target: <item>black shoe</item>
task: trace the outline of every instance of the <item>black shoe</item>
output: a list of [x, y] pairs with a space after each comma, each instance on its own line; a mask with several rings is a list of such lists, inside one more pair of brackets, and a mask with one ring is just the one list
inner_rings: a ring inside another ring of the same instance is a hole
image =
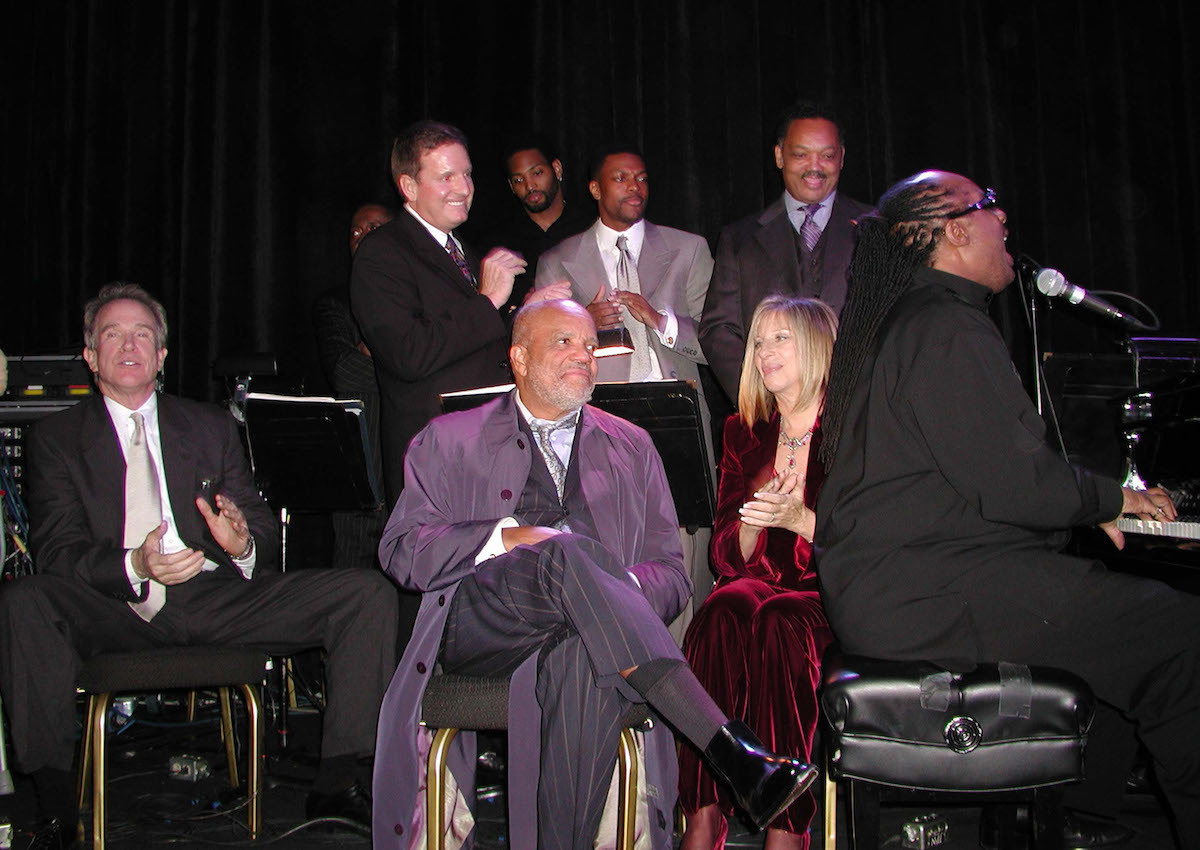
[[341, 792], [327, 794], [311, 791], [308, 796], [306, 804], [306, 815], [308, 819], [323, 818], [341, 818], [362, 829], [370, 832], [372, 803], [370, 792], [360, 782], [356, 781]]
[[35, 828], [32, 840], [28, 846], [28, 850], [73, 850], [82, 846], [79, 838], [77, 824], [73, 823], [68, 825], [58, 817], [40, 822]]
[[1134, 830], [1115, 821], [1088, 817], [1075, 812], [1065, 811], [1063, 823], [1063, 847], [1072, 849], [1114, 846], [1128, 841], [1135, 835]]
[[709, 764], [733, 792], [736, 802], [761, 831], [803, 793], [818, 776], [816, 767], [795, 758], [779, 755], [769, 751], [744, 723], [731, 719], [711, 740], [704, 753]]

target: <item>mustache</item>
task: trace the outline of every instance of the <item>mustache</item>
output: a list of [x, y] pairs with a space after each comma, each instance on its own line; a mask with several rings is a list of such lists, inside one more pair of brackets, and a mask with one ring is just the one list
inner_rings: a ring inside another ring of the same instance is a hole
[[810, 170], [803, 173], [801, 177], [811, 177], [815, 178], [824, 179], [828, 176], [826, 172], [819, 170]]

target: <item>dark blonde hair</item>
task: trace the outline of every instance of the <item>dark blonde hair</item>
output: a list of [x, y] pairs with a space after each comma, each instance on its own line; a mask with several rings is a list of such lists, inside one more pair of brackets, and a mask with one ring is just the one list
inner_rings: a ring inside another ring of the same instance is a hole
[[820, 300], [775, 294], [765, 297], [755, 309], [748, 332], [739, 385], [738, 413], [748, 428], [757, 422], [770, 420], [777, 408], [774, 396], [766, 387], [754, 362], [755, 353], [754, 342], [766, 317], [781, 316], [793, 334], [800, 371], [800, 405], [805, 406], [824, 395], [828, 381], [829, 370], [838, 324], [837, 316], [830, 307]]

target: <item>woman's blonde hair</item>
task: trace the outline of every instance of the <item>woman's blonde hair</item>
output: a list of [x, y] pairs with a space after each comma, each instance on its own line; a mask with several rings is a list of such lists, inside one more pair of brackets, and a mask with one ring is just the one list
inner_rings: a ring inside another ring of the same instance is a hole
[[793, 334], [800, 372], [800, 405], [805, 406], [825, 395], [838, 321], [832, 309], [821, 300], [776, 294], [765, 297], [754, 311], [747, 337], [739, 384], [738, 412], [747, 427], [752, 427], [756, 422], [769, 420], [776, 410], [776, 403], [773, 395], [766, 387], [758, 370], [754, 365], [755, 349], [754, 342], [766, 317], [781, 316]]

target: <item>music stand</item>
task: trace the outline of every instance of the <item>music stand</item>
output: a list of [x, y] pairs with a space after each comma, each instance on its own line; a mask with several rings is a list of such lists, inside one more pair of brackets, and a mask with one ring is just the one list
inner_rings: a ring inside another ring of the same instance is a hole
[[[662, 458], [680, 526], [691, 530], [703, 526], [712, 526], [715, 512], [714, 486], [703, 434], [703, 421], [697, 390], [687, 381], [602, 382], [595, 385], [591, 405], [645, 428]], [[512, 384], [440, 395], [443, 411], [450, 412], [475, 407], [512, 389]]]
[[[290, 396], [250, 392], [245, 395], [244, 414], [251, 465], [256, 483], [269, 504], [278, 511], [281, 532], [280, 571], [287, 572], [288, 536], [291, 511], [319, 513], [376, 509], [382, 501], [368, 456], [369, 451], [361, 400], [339, 400], [323, 397]], [[281, 694], [277, 728], [282, 747], [287, 745], [286, 713], [289, 699]]]

